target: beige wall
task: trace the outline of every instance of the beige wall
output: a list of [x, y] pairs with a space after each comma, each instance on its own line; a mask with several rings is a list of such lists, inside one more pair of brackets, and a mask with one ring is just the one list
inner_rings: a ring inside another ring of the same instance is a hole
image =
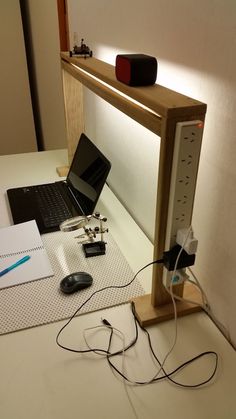
[[[207, 103], [208, 107], [199, 172], [193, 219], [193, 226], [199, 242], [195, 271], [207, 294], [214, 314], [228, 331], [229, 338], [236, 346], [236, 247], [235, 243], [236, 231], [236, 140], [236, 120], [235, 116], [236, 104], [235, 92], [236, 80], [236, 41], [235, 32], [236, 4], [235, 0], [218, 1], [212, 0], [150, 0], [144, 2], [140, 0], [119, 1], [103, 0], [97, 1], [67, 0], [71, 17], [70, 40], [74, 39], [74, 32], [78, 31], [78, 38], [84, 37], [86, 41], [93, 50], [96, 57], [114, 64], [116, 54], [123, 52], [141, 52], [156, 56], [159, 63], [157, 82], [168, 87]], [[156, 181], [156, 168], [152, 157], [146, 155], [147, 147], [158, 159], [158, 152], [153, 143], [154, 139], [143, 134], [138, 134], [127, 121], [124, 130], [122, 118], [101, 101], [96, 99], [90, 93], [87, 97], [87, 130], [102, 147], [113, 163], [112, 186], [150, 237], [153, 226], [152, 214], [147, 212], [147, 208], [153, 208], [155, 199], [151, 183]], [[149, 159], [147, 164], [141, 166], [145, 171], [142, 176], [140, 169], [141, 157]]]
[[33, 59], [36, 83], [37, 83], [37, 95], [42, 137], [43, 149], [48, 150], [62, 148], [66, 148], [66, 136], [64, 106], [60, 62], [60, 54], [59, 33], [57, 9], [57, 0], [27, 0], [31, 31], [31, 37], [33, 49]]
[[25, 51], [20, 11], [19, 0], [13, 0], [9, 1], [3, 0], [0, 3], [0, 28], [1, 50], [0, 85], [0, 154], [7, 154], [36, 151], [37, 149], [34, 125], [30, 93]]

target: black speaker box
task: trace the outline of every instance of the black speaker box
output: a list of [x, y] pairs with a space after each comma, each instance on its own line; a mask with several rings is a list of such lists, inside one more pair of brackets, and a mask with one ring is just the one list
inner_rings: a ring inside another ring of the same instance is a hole
[[120, 54], [116, 56], [116, 64], [115, 71], [117, 80], [131, 86], [143, 86], [152, 85], [155, 83], [157, 75], [157, 61], [155, 57], [150, 56], [143, 54]]

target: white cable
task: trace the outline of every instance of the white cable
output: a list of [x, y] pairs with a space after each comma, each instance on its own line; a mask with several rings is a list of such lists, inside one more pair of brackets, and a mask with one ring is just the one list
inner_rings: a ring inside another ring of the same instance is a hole
[[[103, 329], [107, 330], [107, 329], [115, 331], [122, 337], [123, 344], [122, 353], [122, 367], [121, 372], [124, 376], [124, 380], [126, 380], [131, 384], [137, 385], [137, 382], [127, 377], [126, 371], [125, 358], [125, 335], [118, 329], [112, 326], [106, 325], [97, 325], [99, 326], [94, 326], [83, 330], [83, 334], [84, 340], [88, 348], [88, 349], [92, 351], [98, 355], [105, 357], [107, 357], [107, 354], [102, 352], [102, 351], [106, 351], [107, 349], [100, 348], [96, 350], [96, 349], [92, 348], [88, 341], [88, 339], [86, 335], [86, 333], [92, 330], [99, 329], [103, 328]], [[168, 353], [164, 359], [164, 360], [155, 376], [146, 382], [145, 384], [150, 384], [159, 374], [163, 367], [169, 353]], [[113, 354], [117, 354], [117, 352], [121, 352], [121, 350], [119, 349], [113, 353], [110, 353], [109, 356], [112, 356]]]
[[[188, 230], [184, 241], [178, 254], [175, 264], [169, 288], [165, 286], [165, 288], [170, 295], [173, 303], [174, 319], [175, 328], [173, 342], [170, 348], [166, 354], [163, 360], [154, 376], [150, 380], [146, 381], [146, 385], [152, 383], [158, 376], [161, 372], [168, 358], [172, 352], [176, 344], [177, 340], [178, 333], [177, 326], [177, 310], [175, 298], [176, 299], [198, 305], [200, 304], [198, 303], [178, 296], [173, 293], [173, 279], [175, 278], [179, 259], [186, 243], [188, 239], [189, 235], [192, 230], [191, 225]], [[108, 356], [93, 350], [88, 343], [86, 336], [87, 331], [103, 327], [109, 328], [117, 332], [122, 336], [123, 343], [122, 360], [122, 374], [125, 375], [125, 337], [123, 333], [118, 329], [117, 329], [112, 326], [108, 326], [100, 325], [102, 326], [97, 326], [85, 329], [83, 333], [85, 341], [89, 349], [94, 351], [96, 353], [103, 356]], [[199, 288], [202, 294], [203, 306], [202, 306], [207, 312], [208, 303], [204, 304], [204, 299], [207, 301], [206, 295], [203, 290], [199, 282], [196, 278], [194, 274], [192, 274], [197, 282], [189, 281], [195, 284]], [[133, 384], [137, 384], [135, 381], [128, 379], [129, 382]]]
[[162, 370], [165, 364], [167, 359], [173, 350], [175, 346], [176, 345], [178, 332], [177, 327], [177, 309], [175, 300], [173, 292], [173, 280], [175, 277], [179, 260], [179, 259], [184, 248], [186, 242], [187, 242], [189, 235], [192, 230], [192, 227], [190, 226], [187, 232], [185, 239], [179, 252], [176, 260], [173, 272], [171, 279], [170, 288], [165, 287], [167, 291], [170, 295], [172, 300], [174, 313], [175, 330], [174, 335], [173, 342], [169, 350], [165, 356], [163, 361], [160, 366], [157, 373], [155, 375], [148, 383], [152, 382], [155, 378], [157, 378], [160, 373]]
[[[99, 329], [103, 328], [105, 330], [110, 329], [108, 330], [112, 330], [118, 333], [122, 339], [123, 345], [122, 353], [123, 352], [124, 354], [125, 344], [125, 337], [123, 333], [118, 329], [112, 326], [106, 325], [97, 325], [99, 326], [94, 326], [83, 330], [83, 334], [84, 340], [86, 344], [89, 349], [97, 354], [102, 356], [106, 358], [107, 354], [102, 352], [103, 351], [106, 351], [106, 349], [100, 349], [94, 350], [89, 344], [86, 335], [87, 332], [92, 330]], [[113, 352], [115, 353], [119, 352], [117, 351]], [[112, 353], [109, 355], [113, 355]], [[101, 350], [101, 351], [100, 353], [99, 350]]]
[[[181, 297], [173, 293], [172, 289], [172, 294], [174, 298], [174, 299], [185, 302], [195, 305], [200, 306], [209, 316], [224, 334], [229, 341], [230, 341], [230, 337], [228, 332], [224, 325], [216, 318], [212, 311], [205, 292], [202, 287], [198, 279], [190, 267], [188, 267], [188, 269], [193, 277], [195, 281], [195, 283], [193, 280], [189, 279], [187, 281], [192, 283], [194, 285], [200, 290], [202, 298], [202, 304], [199, 304], [198, 302], [188, 299], [184, 297]], [[171, 290], [173, 285], [171, 280]], [[168, 292], [169, 292], [168, 288], [166, 288]], [[175, 275], [172, 275], [172, 279], [173, 277]], [[183, 247], [185, 244], [184, 242]]]
[[[94, 350], [90, 345], [86, 336], [86, 333], [91, 330], [96, 330], [94, 329], [102, 328], [106, 330], [108, 329], [114, 331], [118, 333], [122, 339], [123, 344], [122, 346], [122, 350], [120, 349], [116, 350], [114, 353], [110, 353], [109, 356], [112, 356], [113, 354], [117, 354], [117, 352], [122, 352], [122, 363], [121, 372], [123, 376], [126, 376], [125, 353], [125, 336], [123, 332], [122, 332], [118, 329], [112, 326], [108, 325], [100, 325], [92, 327], [83, 330], [83, 336], [86, 344], [89, 349], [98, 355], [105, 357], [107, 357], [106, 353], [99, 352], [99, 348], [98, 350]], [[129, 379], [129, 383], [136, 384], [135, 381], [133, 381]], [[106, 351], [106, 349], [101, 349], [101, 351]]]
[[[196, 276], [192, 270], [193, 269], [188, 268], [193, 277], [196, 282], [196, 284], [199, 288], [200, 289], [205, 300], [205, 304], [203, 308], [209, 316], [226, 337], [231, 344], [231, 341], [229, 333], [225, 326], [219, 321], [213, 313], [211, 309], [211, 307], [209, 303], [206, 295], [201, 285]], [[189, 281], [192, 282], [194, 285], [194, 281]]]
[[[89, 349], [98, 355], [105, 357], [107, 357], [106, 353], [99, 352], [99, 349], [98, 350], [94, 350], [90, 345], [86, 336], [86, 333], [91, 330], [94, 330], [100, 328], [112, 330], [118, 332], [118, 333], [122, 339], [123, 344], [122, 351], [122, 365], [121, 372], [124, 378], [124, 382], [126, 381], [125, 377], [127, 377], [126, 371], [125, 358], [125, 335], [118, 329], [112, 326], [106, 325], [100, 325], [96, 326], [84, 329], [83, 334], [84, 339], [86, 344]], [[109, 356], [115, 355], [116, 354], [122, 350], [118, 349], [114, 353], [110, 353]], [[128, 378], [129, 383], [132, 384], [137, 384], [136, 382]], [[100, 349], [102, 351], [106, 351], [106, 349]], [[148, 381], [147, 384], [149, 383]]]
[[191, 283], [198, 288], [201, 293], [202, 300], [202, 304], [199, 303], [199, 302], [185, 298], [186, 297], [181, 297], [173, 293], [174, 298], [180, 301], [186, 302], [191, 304], [199, 306], [204, 310], [208, 311], [210, 308], [207, 299], [206, 295], [203, 290], [199, 283], [197, 283], [191, 280], [192, 279], [187, 279], [186, 282], [190, 282]]
[[184, 302], [189, 303], [193, 305], [196, 305], [207, 311], [208, 310], [208, 306], [204, 304], [200, 304], [199, 302], [188, 299], [184, 297], [181, 297], [173, 293], [173, 295], [176, 301], [177, 300]]
[[195, 284], [194, 281], [190, 280], [188, 281], [190, 282], [197, 286], [200, 290], [202, 294], [203, 302], [205, 299], [205, 303], [208, 307], [209, 306], [207, 297], [205, 292], [200, 283], [198, 279], [190, 267], [188, 267], [188, 269], [193, 277], [195, 281]]

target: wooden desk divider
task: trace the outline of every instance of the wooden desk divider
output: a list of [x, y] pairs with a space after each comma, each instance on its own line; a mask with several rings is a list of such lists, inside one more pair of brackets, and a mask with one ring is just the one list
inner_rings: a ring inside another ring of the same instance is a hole
[[[80, 135], [84, 130], [83, 103], [83, 85], [115, 107], [160, 137], [160, 148], [158, 182], [153, 260], [162, 259], [165, 241], [172, 163], [176, 124], [183, 121], [200, 120], [204, 122], [206, 110], [205, 104], [157, 84], [144, 87], [130, 87], [118, 81], [115, 76], [114, 67], [95, 58], [69, 57], [69, 53], [61, 53], [61, 64], [62, 68], [66, 119], [69, 163], [70, 165]], [[173, 318], [173, 303], [162, 282], [163, 266], [156, 263], [153, 267], [152, 280], [152, 291], [150, 295], [145, 295], [135, 299], [135, 307], [140, 322], [143, 326]], [[174, 293], [194, 301], [201, 302], [200, 294], [193, 285], [174, 285]], [[178, 316], [187, 314], [200, 310], [199, 306], [182, 301], [176, 301]], [[66, 176], [66, 168], [58, 168], [59, 175]]]

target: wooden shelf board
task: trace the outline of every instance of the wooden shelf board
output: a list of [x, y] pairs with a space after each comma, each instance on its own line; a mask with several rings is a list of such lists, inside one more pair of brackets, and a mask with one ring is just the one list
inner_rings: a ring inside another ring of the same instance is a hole
[[95, 79], [91, 78], [90, 75], [82, 73], [79, 68], [73, 66], [69, 63], [65, 61], [61, 61], [62, 69], [63, 69], [86, 87], [92, 91], [97, 95], [112, 105], [119, 110], [138, 122], [145, 127], [159, 136], [161, 135], [161, 117], [154, 113], [146, 109], [131, 101], [127, 98], [122, 96], [117, 92], [112, 90], [108, 87], [102, 84]]
[[206, 110], [206, 104], [179, 93], [160, 85], [156, 84], [152, 86], [138, 87], [131, 87], [120, 82], [116, 79], [115, 72], [115, 67], [93, 57], [84, 59], [83, 57], [69, 57], [68, 53], [61, 53], [61, 58], [68, 63], [73, 64], [92, 75], [96, 77], [125, 94], [141, 103], [151, 109], [159, 115], [165, 117], [189, 116], [193, 114], [205, 114]]

